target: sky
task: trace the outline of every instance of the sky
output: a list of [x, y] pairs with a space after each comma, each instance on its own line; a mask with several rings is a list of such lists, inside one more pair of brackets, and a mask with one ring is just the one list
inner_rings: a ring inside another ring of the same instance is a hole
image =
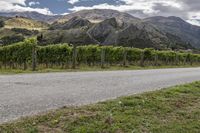
[[197, 21], [200, 20], [200, 0], [0, 0], [0, 12], [27, 11], [36, 11], [43, 14], [50, 14], [48, 15], [57, 14], [65, 14], [85, 9], [111, 9], [129, 13], [136, 17], [143, 18], [154, 16], [175, 16], [180, 17], [185, 20], [191, 23], [200, 25], [200, 22]]

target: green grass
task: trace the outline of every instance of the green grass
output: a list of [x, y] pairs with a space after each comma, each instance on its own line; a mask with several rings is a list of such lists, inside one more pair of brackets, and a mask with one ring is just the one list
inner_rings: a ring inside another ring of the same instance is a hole
[[195, 67], [199, 67], [199, 65], [192, 65], [194, 66], [188, 65], [184, 65], [186, 66], [147, 66], [143, 67], [137, 66], [127, 66], [129, 67], [115, 66], [107, 67], [103, 69], [101, 67], [97, 66], [90, 66], [92, 67], [86, 66], [82, 66], [78, 67], [75, 69], [67, 68], [69, 69], [63, 69], [58, 67], [50, 68], [45, 68], [39, 67], [36, 72], [35, 70], [34, 72], [30, 69], [26, 70], [20, 69], [7, 69], [1, 68], [0, 71], [0, 75], [3, 74], [13, 74], [30, 73], [40, 73], [57, 72], [75, 72], [92, 71], [108, 71], [125, 70], [138, 70], [153, 69], [157, 69], [174, 68], [184, 68]]
[[31, 117], [22, 119], [15, 122], [2, 125], [0, 125], [0, 133], [44, 133], [42, 132], [50, 133], [63, 133], [61, 132], [70, 133], [141, 133], [139, 132], [148, 133], [200, 133], [200, 82], [196, 82], [190, 84], [172, 87], [158, 91], [145, 93], [143, 94], [125, 97], [122, 97], [117, 99], [86, 106], [78, 107], [66, 107], [58, 110], [52, 111], [46, 114]]

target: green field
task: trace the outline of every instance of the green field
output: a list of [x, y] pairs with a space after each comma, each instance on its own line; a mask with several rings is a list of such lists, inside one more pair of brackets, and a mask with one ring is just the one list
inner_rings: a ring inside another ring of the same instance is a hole
[[36, 116], [25, 118], [8, 124], [0, 125], [0, 132], [3, 133], [60, 133], [66, 132], [75, 133], [135, 133], [142, 132], [146, 133], [150, 132], [157, 133], [200, 133], [200, 82], [196, 82], [190, 84], [172, 87], [158, 91], [145, 93], [143, 94], [125, 97], [122, 97], [117, 99], [99, 103], [80, 107], [64, 107], [58, 110], [52, 111], [48, 113]]
[[162, 69], [179, 68], [192, 68], [199, 67], [199, 65], [192, 65], [194, 66], [189, 65], [181, 66], [183, 65], [171, 66], [146, 66], [142, 67], [138, 66], [129, 66], [125, 67], [119, 66], [114, 66], [102, 68], [99, 66], [89, 66], [83, 65], [76, 68], [77, 69], [67, 68], [67, 69], [59, 67], [47, 68], [41, 67], [37, 67], [39, 68], [35, 71], [32, 71], [32, 69], [22, 70], [24, 69], [12, 69], [8, 68], [8, 69], [1, 68], [0, 71], [0, 75], [20, 74], [37, 73], [45, 73], [62, 72], [82, 72], [99, 71], [115, 71], [136, 70], [140, 70], [157, 69]]

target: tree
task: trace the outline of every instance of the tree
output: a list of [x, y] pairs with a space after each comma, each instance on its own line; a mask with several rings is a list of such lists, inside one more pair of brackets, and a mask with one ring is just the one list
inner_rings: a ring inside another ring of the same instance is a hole
[[41, 34], [37, 36], [37, 41], [42, 42], [43, 38], [43, 34], [41, 32]]
[[26, 39], [21, 35], [13, 35], [11, 36], [5, 36], [2, 38], [0, 39], [2, 40], [4, 45], [7, 45], [19, 42], [23, 41]]
[[4, 27], [5, 24], [3, 20], [0, 20], [0, 28]]

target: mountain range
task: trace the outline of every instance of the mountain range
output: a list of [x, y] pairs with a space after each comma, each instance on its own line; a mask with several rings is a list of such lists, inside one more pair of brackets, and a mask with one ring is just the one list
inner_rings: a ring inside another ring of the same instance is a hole
[[[4, 18], [5, 23], [12, 22], [14, 18], [27, 19], [32, 20], [27, 22], [31, 24], [30, 22], [39, 23], [42, 28], [38, 33], [40, 45], [59, 43], [72, 43], [80, 45], [87, 44], [114, 45], [126, 46], [143, 48], [150, 47], [161, 49], [165, 49], [169, 48], [174, 49], [181, 49], [200, 48], [200, 27], [191, 24], [187, 22], [180, 18], [174, 16], [168, 17], [159, 16], [147, 18], [143, 19], [137, 18], [127, 13], [117, 11], [113, 10], [103, 9], [96, 9], [92, 10], [84, 10], [69, 14], [65, 15], [57, 15], [51, 16], [45, 15], [35, 12], [24, 12], [0, 13], [1, 18], [0, 19]], [[5, 30], [6, 26], [0, 30], [1, 34], [1, 30]], [[45, 26], [41, 26], [42, 22]], [[13, 23], [13, 27], [17, 28], [14, 25]]]

